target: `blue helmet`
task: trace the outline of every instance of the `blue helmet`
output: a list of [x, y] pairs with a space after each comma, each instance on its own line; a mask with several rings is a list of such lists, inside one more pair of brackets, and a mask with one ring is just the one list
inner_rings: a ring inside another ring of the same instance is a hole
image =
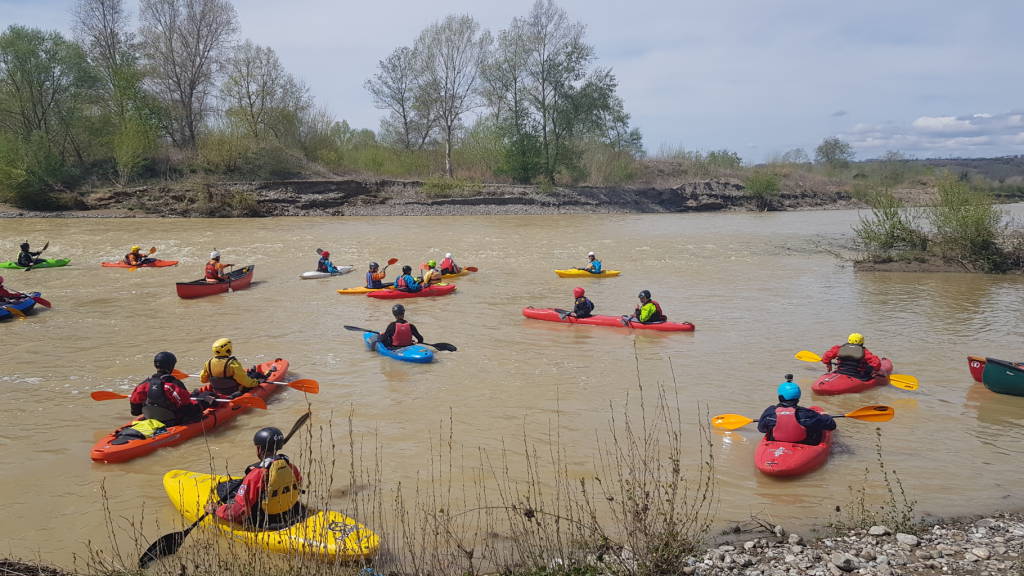
[[789, 380], [785, 381], [778, 385], [777, 392], [778, 396], [784, 400], [799, 400], [801, 395], [801, 389], [797, 384]]

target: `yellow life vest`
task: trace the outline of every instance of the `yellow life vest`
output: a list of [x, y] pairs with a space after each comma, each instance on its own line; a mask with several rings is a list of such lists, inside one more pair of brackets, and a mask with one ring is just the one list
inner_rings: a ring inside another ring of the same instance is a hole
[[151, 438], [160, 430], [166, 431], [166, 427], [164, 423], [158, 420], [150, 418], [133, 423], [131, 427], [142, 434], [147, 438]]
[[283, 455], [277, 455], [265, 467], [267, 471], [263, 491], [263, 495], [261, 503], [262, 510], [269, 515], [275, 515], [284, 513], [290, 510], [298, 503], [301, 492], [296, 476], [287, 458]]

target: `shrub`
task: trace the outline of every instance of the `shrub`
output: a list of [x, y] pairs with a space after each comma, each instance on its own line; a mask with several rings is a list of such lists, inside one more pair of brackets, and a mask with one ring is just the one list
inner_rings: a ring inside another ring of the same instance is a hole
[[779, 175], [769, 170], [762, 169], [753, 171], [744, 183], [746, 191], [746, 195], [750, 197], [754, 200], [756, 207], [760, 210], [767, 211], [772, 207], [773, 201], [779, 197], [780, 189], [780, 179]]
[[1007, 258], [999, 244], [999, 239], [1005, 235], [1006, 227], [1003, 222], [1003, 211], [994, 204], [990, 195], [972, 188], [963, 180], [948, 178], [938, 184], [938, 203], [927, 211], [928, 219], [934, 230], [935, 242], [942, 255], [948, 258], [955, 258], [989, 272], [1005, 271], [1008, 265]]
[[422, 188], [423, 192], [429, 196], [440, 198], [448, 198], [464, 196], [470, 196], [480, 192], [483, 188], [481, 183], [459, 178], [451, 178], [436, 176], [425, 179]]
[[904, 207], [901, 201], [887, 191], [876, 191], [865, 195], [864, 201], [868, 203], [872, 211], [869, 217], [861, 216], [859, 224], [854, 226], [854, 231], [860, 244], [871, 260], [892, 259], [894, 252], [909, 251], [925, 251], [928, 246], [927, 236], [914, 225], [913, 217]]

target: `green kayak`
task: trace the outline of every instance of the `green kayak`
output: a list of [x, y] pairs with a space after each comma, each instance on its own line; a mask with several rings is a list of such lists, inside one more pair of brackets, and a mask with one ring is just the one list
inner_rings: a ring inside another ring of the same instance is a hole
[[983, 384], [992, 391], [997, 393], [1020, 396], [1024, 396], [1024, 366], [1009, 362], [992, 358], [986, 358], [982, 379]]
[[[32, 266], [32, 269], [45, 268], [62, 267], [68, 265], [71, 260], [70, 258], [62, 258], [58, 259], [46, 259], [42, 262]], [[25, 267], [19, 265], [14, 261], [0, 262], [0, 268], [9, 269], [24, 269]]]

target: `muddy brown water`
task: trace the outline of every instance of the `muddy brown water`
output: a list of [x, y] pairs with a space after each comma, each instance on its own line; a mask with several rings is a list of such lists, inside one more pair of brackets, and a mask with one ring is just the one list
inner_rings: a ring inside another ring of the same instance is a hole
[[[353, 409], [355, 432], [382, 446], [382, 483], [411, 483], [427, 468], [441, 428], [451, 415], [456, 442], [470, 449], [521, 445], [524, 433], [541, 448], [556, 424], [573, 474], [586, 476], [596, 448], [595, 433], [607, 430], [609, 415], [637, 393], [637, 365], [648, 392], [660, 383], [680, 397], [687, 434], [698, 440], [698, 410], [755, 416], [774, 400], [774, 387], [788, 371], [795, 374], [809, 402], [839, 413], [872, 403], [892, 404], [898, 416], [883, 426], [886, 457], [922, 513], [953, 514], [1019, 507], [1024, 435], [1024, 398], [995, 395], [972, 381], [964, 359], [969, 353], [1020, 360], [1024, 320], [1024, 276], [859, 273], [817, 247], [850, 244], [857, 211], [762, 214], [376, 218], [296, 218], [247, 220], [21, 219], [0, 222], [0, 254], [13, 257], [20, 241], [51, 242], [46, 256], [73, 258], [69, 268], [2, 272], [10, 288], [41, 291], [55, 306], [22, 320], [1, 322], [0, 435], [4, 553], [67, 564], [91, 542], [105, 542], [101, 482], [113, 517], [135, 517], [148, 539], [179, 525], [160, 483], [168, 469], [239, 470], [252, 460], [251, 436], [262, 425], [288, 426], [306, 409], [302, 394], [289, 390], [272, 398], [269, 411], [253, 413], [208, 436], [125, 464], [99, 465], [88, 458], [90, 444], [129, 417], [127, 403], [90, 401], [93, 389], [125, 392], [151, 373], [151, 357], [162, 349], [176, 353], [180, 368], [196, 373], [215, 338], [229, 336], [246, 365], [280, 356], [291, 360], [293, 376], [320, 380], [321, 394], [308, 397], [321, 425], [333, 414], [339, 467], [347, 466], [346, 414]], [[832, 458], [824, 469], [799, 480], [782, 481], [757, 474], [751, 461], [758, 436], [753, 427], [731, 434], [712, 432], [720, 500], [717, 515], [721, 524], [758, 515], [798, 528], [827, 521], [832, 505], [845, 503], [875, 459], [875, 425], [842, 420]], [[400, 363], [365, 351], [359, 334], [342, 330], [344, 323], [380, 329], [389, 321], [391, 302], [335, 293], [335, 289], [359, 284], [367, 261], [395, 257], [414, 265], [447, 251], [481, 272], [458, 280], [459, 291], [450, 297], [406, 301], [410, 317], [427, 339], [459, 345], [430, 366]], [[863, 332], [872, 351], [893, 359], [897, 372], [918, 376], [922, 386], [915, 394], [889, 387], [857, 395], [814, 398], [808, 389], [822, 368], [793, 359], [799, 349], [820, 353], [852, 331]], [[669, 334], [548, 323], [522, 318], [522, 306], [568, 306], [574, 285], [585, 285], [600, 314], [631, 312], [639, 289], [649, 288], [672, 319], [695, 322], [697, 332]], [[216, 246], [227, 262], [256, 264], [255, 282], [249, 290], [191, 301], [177, 299], [173, 283], [198, 278], [207, 252]], [[130, 270], [100, 268], [99, 261], [119, 258], [132, 243], [159, 247], [158, 257], [182, 260], [177, 268]], [[618, 279], [557, 279], [552, 269], [582, 264], [587, 250], [595, 250], [608, 268], [624, 271]], [[325, 280], [299, 280], [299, 274], [314, 267], [316, 246], [330, 249], [336, 264], [356, 264], [358, 272]]]

